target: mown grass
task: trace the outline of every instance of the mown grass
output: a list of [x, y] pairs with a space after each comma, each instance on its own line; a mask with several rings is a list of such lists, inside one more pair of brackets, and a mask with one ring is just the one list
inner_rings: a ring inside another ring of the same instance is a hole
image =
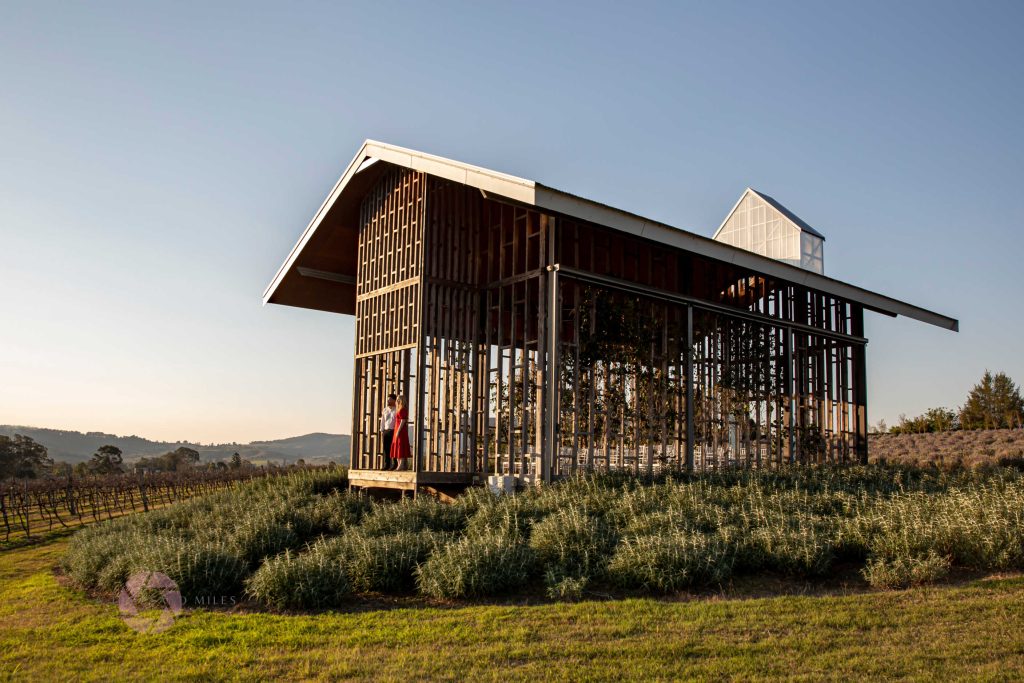
[[0, 567], [0, 677], [13, 680], [337, 680], [620, 680], [737, 679], [748, 680], [951, 679], [1016, 680], [1024, 674], [1024, 577], [995, 577], [899, 591], [750, 598], [713, 597], [698, 599], [641, 598], [553, 604], [519, 600], [506, 603], [420, 606], [376, 610], [354, 602], [344, 610], [297, 615], [215, 610], [188, 610], [164, 634], [138, 635], [123, 624], [112, 600], [95, 600], [61, 584], [53, 570], [68, 544], [67, 540], [6, 552]]

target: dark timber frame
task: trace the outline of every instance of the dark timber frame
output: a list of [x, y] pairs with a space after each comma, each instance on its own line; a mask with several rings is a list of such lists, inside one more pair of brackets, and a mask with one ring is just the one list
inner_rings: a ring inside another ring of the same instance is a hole
[[[650, 475], [665, 471], [784, 467], [794, 463], [856, 463], [868, 460], [865, 311], [912, 318], [947, 330], [958, 331], [958, 320], [893, 298], [527, 180], [412, 150], [369, 140], [363, 144], [267, 288], [263, 301], [356, 316], [350, 481], [356, 486], [451, 493], [493, 474], [517, 477], [521, 483], [547, 482], [581, 471], [623, 470]], [[378, 422], [387, 393], [407, 396], [413, 457], [410, 472], [385, 472]]]

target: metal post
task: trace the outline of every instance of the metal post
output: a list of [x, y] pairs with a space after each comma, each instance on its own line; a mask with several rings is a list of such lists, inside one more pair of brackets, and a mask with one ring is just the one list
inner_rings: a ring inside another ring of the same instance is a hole
[[786, 401], [788, 416], [788, 453], [790, 463], [794, 463], [796, 459], [795, 410], [795, 377], [793, 359], [794, 334], [791, 327], [785, 327], [786, 342], [785, 346], [786, 360]]
[[542, 480], [546, 483], [551, 481], [554, 462], [557, 452], [559, 412], [558, 397], [560, 312], [558, 274], [558, 264], [548, 266], [548, 284], [549, 304], [547, 320], [548, 344], [547, 363], [547, 406], [545, 411], [546, 429], [546, 444], [541, 455], [542, 465]]
[[[426, 367], [425, 359], [426, 351], [424, 325], [421, 324], [421, 332], [416, 349], [417, 359], [417, 366], [415, 380], [415, 419], [414, 432], [416, 443], [412, 456], [412, 471], [418, 473], [421, 468], [421, 460], [424, 456], [426, 442], [424, 414], [426, 400], [424, 378]], [[401, 425], [401, 429], [408, 429], [407, 425]], [[421, 313], [421, 321], [426, 319]]]
[[[854, 401], [856, 413], [855, 432], [855, 451], [861, 464], [868, 464], [868, 429], [866, 371], [866, 343], [861, 344], [854, 344], [852, 349], [853, 371], [853, 383]], [[864, 325], [863, 308], [859, 306], [854, 306], [851, 312], [852, 321], [852, 332], [863, 338], [864, 332]]]
[[[419, 280], [418, 300], [416, 306], [416, 316], [418, 323], [418, 336], [416, 347], [416, 371], [415, 380], [416, 388], [414, 401], [415, 407], [414, 417], [415, 421], [414, 432], [416, 443], [412, 454], [412, 472], [419, 473], [421, 469], [421, 461], [424, 457], [426, 439], [424, 413], [426, 398], [424, 378], [426, 370], [426, 337], [435, 331], [428, 328], [426, 311], [427, 291], [431, 285], [427, 276], [427, 255], [434, 247], [432, 238], [434, 229], [432, 225], [428, 228], [428, 208], [431, 198], [427, 183], [424, 182], [422, 199], [419, 216], [419, 233], [421, 244], [417, 269]], [[408, 429], [407, 425], [402, 425], [401, 429]], [[431, 353], [437, 353], [436, 349], [432, 349]], [[437, 429], [433, 424], [431, 429]]]
[[694, 417], [693, 364], [693, 307], [688, 305], [686, 309], [687, 328], [686, 333], [685, 365], [686, 379], [685, 389], [686, 393], [685, 399], [686, 423], [686, 444], [685, 463], [687, 472], [692, 472], [695, 466], [694, 449]]

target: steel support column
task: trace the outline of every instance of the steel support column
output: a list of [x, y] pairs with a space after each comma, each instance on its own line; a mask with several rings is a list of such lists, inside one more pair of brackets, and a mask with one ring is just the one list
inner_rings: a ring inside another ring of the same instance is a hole
[[684, 364], [686, 376], [685, 389], [685, 414], [686, 426], [685, 467], [688, 472], [692, 472], [695, 468], [694, 427], [693, 423], [694, 419], [693, 362], [693, 307], [688, 305], [686, 309], [686, 346], [684, 356]]
[[546, 429], [545, 446], [542, 455], [542, 482], [550, 483], [558, 449], [559, 399], [558, 393], [559, 385], [560, 312], [558, 270], [557, 265], [549, 267], [547, 275], [548, 300], [547, 331], [547, 361], [545, 425]]
[[784, 330], [785, 337], [786, 371], [785, 375], [786, 399], [788, 426], [788, 458], [790, 463], [794, 463], [797, 457], [796, 448], [796, 417], [795, 413], [797, 408], [796, 395], [794, 359], [793, 349], [794, 345], [794, 337], [793, 328], [786, 326]]
[[[860, 463], [868, 464], [868, 426], [866, 372], [866, 344], [854, 344], [852, 350], [853, 372], [853, 397], [856, 411], [855, 422], [855, 452]], [[864, 312], [862, 306], [853, 306], [851, 313], [851, 331], [862, 338], [864, 334]]]

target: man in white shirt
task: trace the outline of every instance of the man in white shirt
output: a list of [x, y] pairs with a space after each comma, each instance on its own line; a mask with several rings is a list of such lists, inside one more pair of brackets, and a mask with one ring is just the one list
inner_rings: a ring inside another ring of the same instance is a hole
[[383, 440], [383, 460], [384, 464], [383, 469], [390, 470], [393, 464], [390, 455], [392, 443], [394, 435], [394, 427], [396, 411], [396, 394], [390, 394], [387, 400], [387, 404], [382, 413], [380, 427]]

